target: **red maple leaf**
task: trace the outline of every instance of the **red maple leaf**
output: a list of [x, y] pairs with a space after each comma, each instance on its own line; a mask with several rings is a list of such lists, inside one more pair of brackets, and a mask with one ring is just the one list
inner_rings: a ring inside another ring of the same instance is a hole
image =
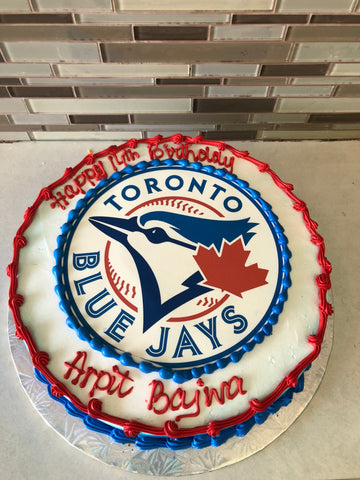
[[206, 279], [205, 284], [224, 290], [237, 296], [242, 298], [242, 293], [260, 286], [267, 284], [266, 277], [269, 270], [259, 268], [257, 263], [245, 267], [250, 251], [244, 250], [241, 238], [232, 244], [224, 243], [220, 257], [216, 251], [212, 246], [210, 249], [200, 246], [197, 253], [194, 257], [203, 274]]

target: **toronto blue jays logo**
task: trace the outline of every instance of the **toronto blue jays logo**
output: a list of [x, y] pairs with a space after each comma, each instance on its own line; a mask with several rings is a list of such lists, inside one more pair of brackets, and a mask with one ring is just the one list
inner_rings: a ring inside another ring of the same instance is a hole
[[158, 168], [112, 182], [105, 188], [97, 189], [88, 202], [71, 215], [71, 228], [63, 247], [64, 270], [63, 277], [64, 288], [71, 302], [71, 310], [82, 335], [109, 354], [113, 351], [131, 352], [134, 358], [150, 360], [171, 367], [202, 364], [238, 348], [263, 326], [277, 301], [281, 288], [281, 251], [273, 223], [259, 206], [258, 197], [249, 190], [204, 172], [166, 168]]
[[[229, 244], [242, 237], [245, 246], [253, 235], [250, 230], [257, 225], [246, 219], [228, 221], [187, 216], [159, 210], [158, 211], [127, 219], [115, 217], [90, 217], [89, 221], [102, 232], [110, 238], [124, 245], [131, 255], [135, 263], [138, 273], [141, 287], [143, 308], [143, 331], [145, 332], [160, 320], [180, 306], [212, 290], [217, 287], [216, 282], [205, 284], [206, 279], [199, 268], [177, 286], [177, 293], [163, 302], [157, 276], [152, 266], [146, 258], [146, 252], [155, 245], [166, 243], [174, 246], [173, 251], [161, 260], [171, 264], [173, 257], [179, 253], [179, 248], [185, 249], [193, 256], [200, 246], [209, 248], [213, 245], [219, 253], [225, 241]], [[131, 244], [131, 236], [134, 232], [142, 234], [145, 238], [146, 245], [141, 253]], [[151, 221], [165, 226], [179, 235], [181, 239], [175, 238], [169, 235], [164, 227], [158, 226], [146, 228], [147, 223]], [[221, 274], [227, 275], [231, 272], [218, 272], [220, 287], [221, 289]], [[207, 270], [211, 269], [211, 265], [207, 265]], [[267, 272], [263, 271], [264, 278]], [[172, 281], [171, 276], [168, 281]]]

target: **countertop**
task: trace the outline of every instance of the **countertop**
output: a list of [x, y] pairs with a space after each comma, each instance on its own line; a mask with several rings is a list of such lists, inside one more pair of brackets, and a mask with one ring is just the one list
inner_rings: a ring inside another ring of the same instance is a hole
[[[360, 417], [359, 413], [360, 383], [360, 296], [357, 289], [360, 284], [359, 225], [360, 185], [360, 141], [344, 141], [329, 142], [305, 141], [301, 142], [230, 142], [236, 148], [249, 151], [250, 155], [268, 163], [281, 179], [295, 186], [295, 194], [307, 203], [311, 216], [319, 225], [318, 232], [325, 238], [326, 254], [333, 266], [332, 281], [333, 306], [335, 310], [333, 346], [326, 372], [319, 388], [307, 408], [288, 430], [263, 450], [241, 462], [216, 471], [192, 476], [193, 480], [216, 480], [226, 476], [228, 480], [268, 478], [283, 479], [347, 479], [360, 477]], [[81, 479], [94, 480], [100, 478], [104, 480], [125, 479], [143, 480], [150, 477], [123, 471], [102, 463], [75, 449], [48, 426], [32, 406], [21, 386], [12, 362], [7, 333], [7, 299], [9, 282], [5, 272], [6, 265], [12, 260], [12, 240], [21, 222], [26, 207], [32, 204], [41, 188], [60, 177], [66, 167], [73, 166], [87, 154], [87, 150], [99, 151], [110, 145], [103, 142], [25, 142], [0, 144], [0, 192], [1, 224], [0, 248], [1, 274], [0, 291], [1, 299], [0, 356], [2, 365], [0, 399], [1, 424], [0, 451], [1, 478], [5, 480]]]

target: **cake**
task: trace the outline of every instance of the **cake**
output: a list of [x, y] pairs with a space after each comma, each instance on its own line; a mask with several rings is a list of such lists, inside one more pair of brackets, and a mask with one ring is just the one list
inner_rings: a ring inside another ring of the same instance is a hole
[[292, 185], [284, 183], [266, 164], [222, 142], [207, 141], [200, 137], [185, 137], [179, 134], [166, 138], [160, 136], [143, 140], [132, 140], [97, 153], [89, 153], [75, 168], [68, 168], [60, 179], [41, 190], [33, 205], [26, 210], [23, 222], [14, 239], [14, 258], [8, 269], [10, 284], [9, 305], [16, 327], [16, 336], [26, 344], [37, 378], [46, 384], [51, 399], [62, 403], [69, 414], [80, 417], [88, 428], [108, 435], [117, 442], [136, 445], [140, 449], [160, 448], [179, 449], [219, 446], [232, 436], [244, 437], [255, 424], [266, 423], [267, 417], [290, 403], [294, 395], [304, 388], [304, 372], [319, 355], [328, 317], [333, 312], [326, 295], [330, 287], [331, 266], [325, 255], [324, 242], [304, 203], [294, 195]]

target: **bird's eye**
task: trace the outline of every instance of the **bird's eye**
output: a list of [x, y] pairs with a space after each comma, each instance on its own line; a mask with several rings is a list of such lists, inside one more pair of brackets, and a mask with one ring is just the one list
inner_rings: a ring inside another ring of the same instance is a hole
[[160, 243], [164, 241], [166, 241], [167, 237], [166, 233], [163, 229], [156, 227], [150, 230], [151, 238], [148, 237], [151, 242], [156, 243]]
[[159, 228], [153, 228], [152, 230], [151, 228], [151, 233], [154, 238], [155, 236], [155, 238], [160, 236], [163, 232], [163, 230]]

